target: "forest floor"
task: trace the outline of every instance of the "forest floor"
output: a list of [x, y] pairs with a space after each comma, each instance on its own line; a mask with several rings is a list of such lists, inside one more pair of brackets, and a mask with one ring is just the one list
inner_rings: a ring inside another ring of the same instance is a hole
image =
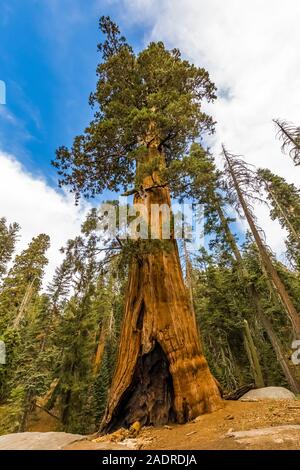
[[[255, 402], [225, 401], [223, 408], [211, 414], [202, 415], [191, 422], [184, 425], [177, 425], [173, 424], [156, 428], [150, 427], [143, 427], [135, 438], [126, 438], [120, 442], [121, 433], [116, 433], [102, 437], [100, 442], [95, 442], [94, 436], [76, 440], [62, 448], [68, 450], [133, 449], [162, 450], [166, 449], [183, 450], [200, 450], [259, 449], [263, 450], [272, 449], [282, 450], [287, 449], [300, 449], [300, 401], [275, 401], [267, 400]], [[29, 427], [28, 431], [39, 432], [57, 431], [55, 421], [48, 415], [40, 410], [38, 414]]]

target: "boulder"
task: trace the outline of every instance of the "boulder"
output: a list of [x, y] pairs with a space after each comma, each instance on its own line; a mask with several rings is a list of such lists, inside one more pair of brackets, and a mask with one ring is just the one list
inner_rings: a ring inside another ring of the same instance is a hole
[[14, 433], [0, 436], [0, 450], [60, 450], [73, 443], [79, 441], [86, 440], [86, 436], [61, 432], [25, 432], [21, 433]]
[[253, 401], [274, 400], [295, 400], [296, 398], [294, 394], [289, 390], [283, 387], [266, 387], [264, 388], [250, 390], [239, 399], [241, 401]]
[[245, 431], [230, 431], [224, 436], [232, 439], [237, 443], [241, 445], [243, 449], [271, 450], [278, 449], [298, 449], [300, 438], [300, 425], [283, 425], [279, 426], [275, 426], [264, 428], [252, 429]]

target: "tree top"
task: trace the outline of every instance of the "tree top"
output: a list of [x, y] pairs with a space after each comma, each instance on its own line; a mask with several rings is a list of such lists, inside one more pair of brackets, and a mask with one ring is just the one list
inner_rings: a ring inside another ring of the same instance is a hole
[[97, 68], [98, 83], [95, 90], [90, 96], [90, 104], [94, 110], [94, 117], [82, 135], [76, 136], [71, 149], [63, 146], [57, 150], [54, 165], [58, 170], [60, 186], [67, 185], [76, 196], [93, 197], [106, 189], [117, 191], [121, 188], [126, 190], [133, 183], [137, 163], [147, 148], [155, 144], [156, 148], [164, 154], [167, 165], [172, 161], [181, 158], [190, 143], [201, 136], [203, 132], [214, 132], [214, 123], [212, 117], [204, 113], [201, 106], [203, 100], [212, 101], [216, 98], [216, 87], [211, 81], [208, 73], [204, 68], [200, 68], [183, 59], [178, 49], [168, 50], [162, 42], [152, 42], [142, 51], [135, 53], [132, 48], [121, 35], [118, 26], [108, 17], [101, 17], [100, 22], [100, 29], [103, 35], [103, 39], [98, 48], [103, 57]]

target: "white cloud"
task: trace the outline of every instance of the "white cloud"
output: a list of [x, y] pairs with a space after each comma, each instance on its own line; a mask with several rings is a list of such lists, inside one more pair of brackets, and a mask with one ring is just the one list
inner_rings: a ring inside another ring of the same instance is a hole
[[68, 239], [78, 235], [82, 221], [88, 209], [87, 205], [82, 206], [81, 208], [74, 205], [74, 198], [69, 195], [60, 194], [54, 189], [48, 186], [46, 182], [42, 179], [38, 179], [26, 171], [18, 161], [13, 157], [0, 151], [0, 217], [6, 217], [9, 223], [18, 222], [21, 226], [21, 238], [17, 246], [17, 252], [25, 248], [32, 238], [43, 232], [49, 235], [51, 240], [51, 246], [47, 254], [49, 260], [49, 264], [46, 270], [45, 284], [50, 280], [55, 268], [62, 261], [62, 256], [59, 250], [65, 243]]
[[[212, 147], [216, 154], [220, 152], [220, 145], [223, 141], [231, 152], [245, 155], [247, 161], [261, 167], [269, 167], [272, 171], [281, 175], [291, 182], [299, 184], [299, 168], [295, 168], [287, 157], [282, 156], [279, 142], [275, 140], [275, 134], [272, 119], [278, 117], [300, 123], [300, 95], [299, 91], [300, 59], [299, 49], [300, 39], [299, 19], [300, 15], [300, 4], [298, 0], [225, 0], [124, 0], [127, 21], [143, 23], [151, 26], [151, 32], [147, 39], [162, 40], [170, 47], [179, 47], [183, 54], [195, 63], [206, 67], [222, 95], [217, 101], [208, 108], [218, 122], [216, 135]], [[278, 224], [270, 221], [266, 208], [259, 207], [257, 211], [260, 223], [265, 229], [269, 245], [279, 253], [283, 250], [284, 233], [279, 228]]]

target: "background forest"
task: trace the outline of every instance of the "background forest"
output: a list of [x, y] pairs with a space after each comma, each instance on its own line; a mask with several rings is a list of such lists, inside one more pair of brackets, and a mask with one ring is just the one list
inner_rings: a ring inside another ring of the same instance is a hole
[[[300, 286], [300, 193], [298, 188], [266, 169], [257, 170], [223, 148], [222, 153], [224, 164], [222, 170], [216, 168], [213, 156], [196, 142], [185, 157], [169, 169], [168, 177], [175, 196], [184, 196], [204, 205], [207, 248], [191, 253], [188, 241], [183, 240], [180, 245], [180, 253], [185, 279], [185, 284], [201, 335], [201, 342], [213, 374], [220, 383], [225, 397], [242, 386], [257, 387], [276, 385], [286, 386], [296, 393], [300, 394], [300, 371], [292, 359], [292, 341], [299, 336]], [[6, 364], [0, 365], [0, 433], [24, 431], [36, 409], [40, 407], [55, 418], [59, 429], [79, 433], [90, 433], [97, 430], [105, 408], [108, 391], [113, 374], [122, 318], [124, 293], [128, 275], [128, 266], [135, 253], [130, 242], [106, 241], [104, 235], [96, 230], [97, 212], [92, 210], [82, 227], [82, 231], [62, 249], [64, 260], [58, 268], [52, 281], [45, 289], [41, 288], [50, 240], [47, 234], [38, 234], [24, 251], [14, 257], [15, 244], [22, 231], [17, 223], [9, 225], [4, 218], [0, 219], [0, 339], [6, 344]], [[276, 258], [267, 245], [262, 228], [257, 226], [254, 208], [258, 201], [269, 206], [272, 219], [278, 219], [286, 235], [286, 258], [284, 263]], [[276, 127], [283, 142], [283, 152], [289, 152], [297, 165], [299, 161], [299, 129], [277, 120]], [[234, 212], [248, 222], [248, 232], [236, 236], [233, 230], [235, 219]]]

